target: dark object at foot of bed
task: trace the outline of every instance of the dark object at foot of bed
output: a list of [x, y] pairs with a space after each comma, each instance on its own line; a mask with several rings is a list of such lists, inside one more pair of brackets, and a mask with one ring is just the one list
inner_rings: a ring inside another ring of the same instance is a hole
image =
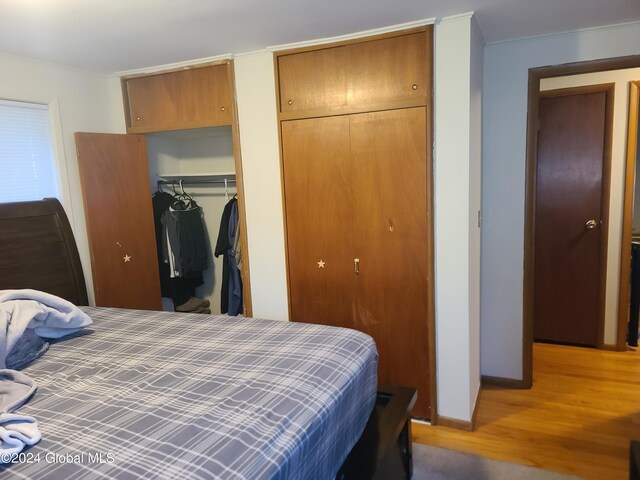
[[412, 475], [411, 418], [411, 410], [416, 400], [416, 390], [412, 388], [385, 386], [379, 386], [376, 405], [361, 437], [345, 461], [336, 477], [337, 480], [392, 479], [410, 479]]

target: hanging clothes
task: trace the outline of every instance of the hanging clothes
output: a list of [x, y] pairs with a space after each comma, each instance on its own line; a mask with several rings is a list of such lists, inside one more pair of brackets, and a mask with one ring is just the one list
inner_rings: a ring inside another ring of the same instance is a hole
[[223, 256], [223, 270], [221, 290], [221, 313], [227, 313], [233, 316], [237, 315], [243, 311], [242, 288], [242, 281], [239, 269], [237, 263], [237, 256], [235, 252], [236, 244], [236, 235], [238, 235], [238, 213], [237, 198], [234, 197], [225, 205], [221, 219], [219, 233], [214, 254], [216, 257]]
[[238, 199], [233, 198], [225, 205], [221, 219], [219, 232], [214, 253], [215, 257], [218, 258], [221, 254], [223, 257], [223, 269], [221, 287], [221, 302], [220, 300], [221, 313], [228, 313], [229, 309], [229, 282], [230, 266], [228, 258], [228, 254], [230, 246], [229, 241], [229, 222], [233, 205]]
[[157, 191], [152, 198], [152, 206], [153, 210], [158, 261], [158, 267], [160, 275], [160, 279], [161, 293], [162, 297], [171, 297], [173, 288], [170, 278], [169, 264], [164, 261], [164, 253], [165, 249], [163, 245], [166, 241], [166, 236], [163, 231], [163, 225], [161, 220], [164, 213], [169, 210], [170, 205], [174, 202], [174, 196], [164, 191]]
[[202, 272], [207, 269], [207, 252], [202, 209], [191, 199], [187, 203], [177, 200], [181, 195], [173, 195], [160, 191], [155, 193], [152, 199], [156, 232], [156, 242], [159, 264], [161, 291], [162, 296], [173, 299], [174, 307], [177, 311], [194, 300], [199, 300], [199, 306], [208, 308], [208, 301], [200, 300], [195, 298], [195, 288], [203, 284], [203, 277]]
[[207, 248], [203, 217], [203, 209], [199, 206], [193, 209], [179, 212], [180, 222], [179, 227], [180, 259], [180, 269], [183, 277], [187, 278], [197, 273], [207, 269]]
[[170, 207], [162, 216], [161, 221], [164, 235], [162, 244], [163, 248], [163, 259], [169, 266], [169, 276], [173, 278], [181, 277], [181, 266], [180, 262], [181, 254], [181, 246], [179, 238], [179, 217]]
[[233, 204], [229, 221], [229, 247], [228, 256], [230, 269], [229, 282], [229, 315], [235, 316], [243, 311], [242, 285], [242, 281], [237, 261], [236, 253], [235, 249], [236, 245], [236, 237], [239, 233], [239, 226], [238, 205], [237, 200]]

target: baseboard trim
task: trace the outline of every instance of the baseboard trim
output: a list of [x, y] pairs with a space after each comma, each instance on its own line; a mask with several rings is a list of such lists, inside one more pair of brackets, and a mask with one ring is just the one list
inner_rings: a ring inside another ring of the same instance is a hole
[[453, 418], [446, 417], [438, 415], [436, 426], [442, 426], [462, 430], [470, 432], [474, 430], [474, 423], [475, 411], [471, 421], [467, 421]]
[[474, 407], [471, 422], [471, 431], [474, 431], [476, 429], [477, 421], [478, 409], [479, 411], [480, 398], [482, 394], [482, 388], [480, 384]]
[[482, 393], [482, 389], [480, 388], [477, 396], [472, 415], [471, 421], [467, 421], [448, 417], [442, 416], [436, 414], [431, 424], [435, 426], [444, 426], [470, 432], [475, 431], [476, 424], [480, 401], [480, 396]]
[[627, 348], [620, 350], [617, 345], [614, 345], [604, 344], [599, 346], [598, 345], [598, 349], [608, 351], [623, 351]]
[[484, 386], [496, 386], [505, 388], [516, 389], [529, 389], [530, 387], [524, 380], [520, 380], [501, 377], [497, 377], [482, 375], [481, 378], [481, 384]]

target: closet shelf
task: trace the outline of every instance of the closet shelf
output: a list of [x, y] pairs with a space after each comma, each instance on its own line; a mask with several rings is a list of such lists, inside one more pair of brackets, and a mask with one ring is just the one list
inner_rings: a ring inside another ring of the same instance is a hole
[[213, 173], [185, 173], [163, 174], [159, 175], [158, 179], [162, 181], [182, 181], [190, 183], [206, 182], [225, 181], [223, 180], [235, 181], [236, 176], [234, 172], [217, 172]]

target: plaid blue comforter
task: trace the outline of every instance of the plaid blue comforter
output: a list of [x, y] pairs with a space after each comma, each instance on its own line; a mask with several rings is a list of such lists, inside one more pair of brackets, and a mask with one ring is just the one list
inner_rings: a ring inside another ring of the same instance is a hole
[[377, 355], [372, 338], [358, 332], [325, 326], [232, 317], [82, 307], [93, 319], [92, 333], [53, 344], [45, 355], [24, 371], [40, 385], [35, 397], [18, 411], [38, 418], [43, 438], [39, 444], [23, 452], [12, 465], [0, 467], [1, 478], [66, 479], [188, 479], [332, 479], [363, 430], [375, 402]]

